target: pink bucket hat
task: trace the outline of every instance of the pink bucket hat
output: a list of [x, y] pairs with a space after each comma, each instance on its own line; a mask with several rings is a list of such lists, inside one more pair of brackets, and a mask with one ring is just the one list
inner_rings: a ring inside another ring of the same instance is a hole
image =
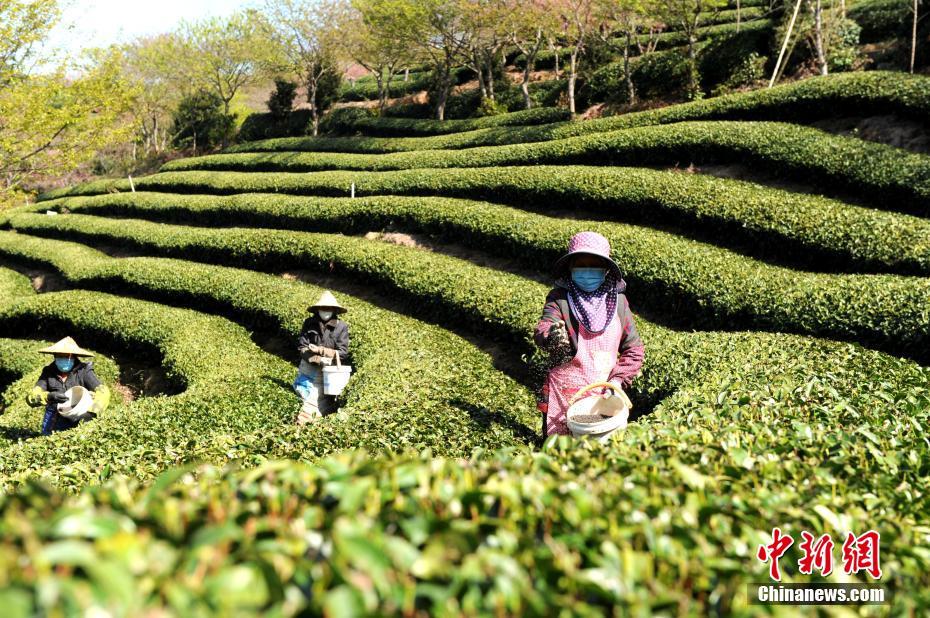
[[620, 268], [611, 257], [611, 250], [609, 240], [597, 232], [586, 231], [575, 234], [570, 240], [567, 253], [558, 259], [553, 267], [556, 276], [564, 275], [570, 260], [574, 255], [583, 254], [592, 255], [602, 258], [609, 264], [609, 268], [614, 272], [618, 279], [621, 278]]

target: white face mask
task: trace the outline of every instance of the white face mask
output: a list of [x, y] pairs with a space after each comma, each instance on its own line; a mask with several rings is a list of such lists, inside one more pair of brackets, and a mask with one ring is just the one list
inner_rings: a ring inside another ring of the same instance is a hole
[[333, 316], [334, 312], [332, 311], [326, 311], [322, 310], [317, 313], [323, 322], [330, 320]]

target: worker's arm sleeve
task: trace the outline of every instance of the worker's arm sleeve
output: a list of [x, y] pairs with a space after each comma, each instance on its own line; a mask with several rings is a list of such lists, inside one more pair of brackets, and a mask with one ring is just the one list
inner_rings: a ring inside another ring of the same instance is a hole
[[618, 360], [610, 376], [609, 381], [614, 382], [619, 382], [623, 388], [628, 388], [634, 379], [640, 372], [644, 357], [644, 345], [637, 331], [632, 313], [625, 295], [621, 294], [618, 299], [620, 306], [618, 313], [623, 327], [623, 336], [619, 348]]
[[348, 325], [344, 325], [336, 334], [335, 343], [335, 348], [339, 356], [340, 363], [345, 363], [348, 361], [349, 339], [349, 334]]
[[307, 360], [314, 354], [308, 349], [312, 343], [310, 339], [308, 321], [305, 321], [301, 329], [297, 342], [297, 350], [299, 355], [302, 359]]
[[85, 388], [92, 391], [95, 391], [103, 384], [94, 372], [92, 363], [88, 363], [81, 377], [82, 385]]
[[546, 347], [550, 330], [553, 325], [562, 319], [561, 312], [555, 297], [554, 293], [550, 293], [547, 297], [542, 313], [541, 317], [534, 332], [534, 341], [538, 347], [542, 348]]

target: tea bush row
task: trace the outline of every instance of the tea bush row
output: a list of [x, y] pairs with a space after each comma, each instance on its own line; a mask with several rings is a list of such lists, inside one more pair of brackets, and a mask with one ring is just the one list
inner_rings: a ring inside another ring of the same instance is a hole
[[449, 120], [416, 119], [381, 117], [370, 117], [358, 118], [350, 126], [364, 135], [381, 136], [404, 135], [436, 135], [468, 131], [490, 127], [546, 124], [566, 120], [571, 116], [567, 109], [542, 107], [533, 109], [471, 119]]
[[656, 125], [541, 142], [450, 150], [431, 150], [377, 154], [292, 152], [221, 154], [175, 160], [164, 165], [161, 171], [211, 170], [304, 172], [326, 170], [354, 170], [377, 171], [424, 168], [479, 167], [527, 165], [624, 165], [637, 166], [717, 163], [745, 165], [749, 170], [771, 175], [782, 175], [811, 183], [815, 189], [850, 192], [867, 198], [880, 207], [908, 211], [930, 216], [930, 156], [850, 137], [834, 136], [814, 128], [775, 122], [690, 121], [669, 125]]
[[[509, 273], [487, 270], [448, 256], [345, 236], [274, 230], [235, 228], [213, 229], [160, 224], [137, 220], [111, 220], [83, 215], [51, 217], [21, 213], [9, 221], [14, 228], [32, 234], [55, 237], [64, 234], [90, 242], [112, 242], [161, 255], [270, 270], [301, 268], [354, 278], [386, 290], [422, 313], [451, 327], [461, 325], [533, 350], [526, 340], [548, 288]], [[651, 296], [650, 288], [656, 285], [659, 314], [692, 326], [713, 326], [719, 328], [763, 328], [853, 340], [913, 356], [925, 355], [930, 334], [930, 279], [887, 275], [823, 275], [762, 266], [747, 275], [747, 260], [735, 260], [724, 251], [714, 255], [700, 247], [672, 262], [664, 256], [677, 254], [647, 239], [637, 251], [631, 238], [628, 249], [640, 256], [651, 250], [653, 259], [625, 261], [624, 240], [617, 247], [617, 255], [628, 274], [649, 285], [632, 295]], [[567, 243], [568, 231], [547, 237], [545, 253], [551, 254]], [[509, 234], [504, 228], [484, 237]], [[478, 218], [478, 231], [488, 219]], [[518, 239], [525, 236], [518, 226]]]
[[251, 142], [231, 147], [227, 152], [284, 151], [323, 151], [380, 153], [414, 150], [460, 148], [541, 141], [650, 125], [696, 120], [773, 120], [806, 123], [834, 117], [896, 114], [924, 122], [930, 113], [930, 77], [896, 72], [870, 71], [844, 73], [808, 79], [767, 89], [736, 93], [650, 110], [577, 122], [567, 122], [529, 127], [495, 127], [442, 136], [395, 138], [284, 138]]
[[[359, 172], [333, 171], [310, 173], [166, 172], [135, 180], [136, 190], [220, 195], [259, 192], [340, 197], [348, 196], [354, 183], [356, 196], [384, 195], [441, 196], [491, 200], [537, 211], [570, 209], [593, 213], [600, 217], [628, 222], [667, 225], [715, 244], [723, 244], [820, 269], [824, 256], [843, 267], [926, 274], [930, 261], [926, 220], [902, 214], [877, 211], [826, 198], [768, 188], [751, 183], [703, 175], [645, 169], [568, 166], [530, 166]], [[71, 190], [75, 196], [102, 194], [114, 189], [126, 191], [125, 182], [106, 180], [80, 185]], [[56, 204], [46, 200], [37, 207]]]

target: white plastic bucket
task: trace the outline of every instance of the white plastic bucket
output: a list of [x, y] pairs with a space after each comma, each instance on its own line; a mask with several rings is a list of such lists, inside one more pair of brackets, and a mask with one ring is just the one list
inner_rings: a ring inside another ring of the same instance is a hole
[[79, 420], [85, 417], [93, 404], [93, 393], [89, 390], [80, 386], [75, 386], [64, 393], [68, 400], [58, 405], [58, 413], [71, 420]]
[[[589, 385], [579, 390], [570, 402], [570, 406], [566, 414], [568, 427], [573, 437], [585, 437], [594, 438], [600, 441], [606, 441], [611, 434], [626, 427], [632, 405], [625, 393], [614, 384], [601, 382]], [[607, 416], [603, 421], [591, 423], [574, 422], [573, 417], [581, 415], [599, 415]], [[612, 392], [611, 396], [605, 398], [589, 392], [600, 387], [609, 388]]]
[[326, 366], [322, 367], [323, 381], [323, 395], [337, 396], [341, 394], [349, 381], [352, 369], [351, 366], [343, 366], [340, 361], [338, 352], [335, 356], [336, 361], [336, 365]]

